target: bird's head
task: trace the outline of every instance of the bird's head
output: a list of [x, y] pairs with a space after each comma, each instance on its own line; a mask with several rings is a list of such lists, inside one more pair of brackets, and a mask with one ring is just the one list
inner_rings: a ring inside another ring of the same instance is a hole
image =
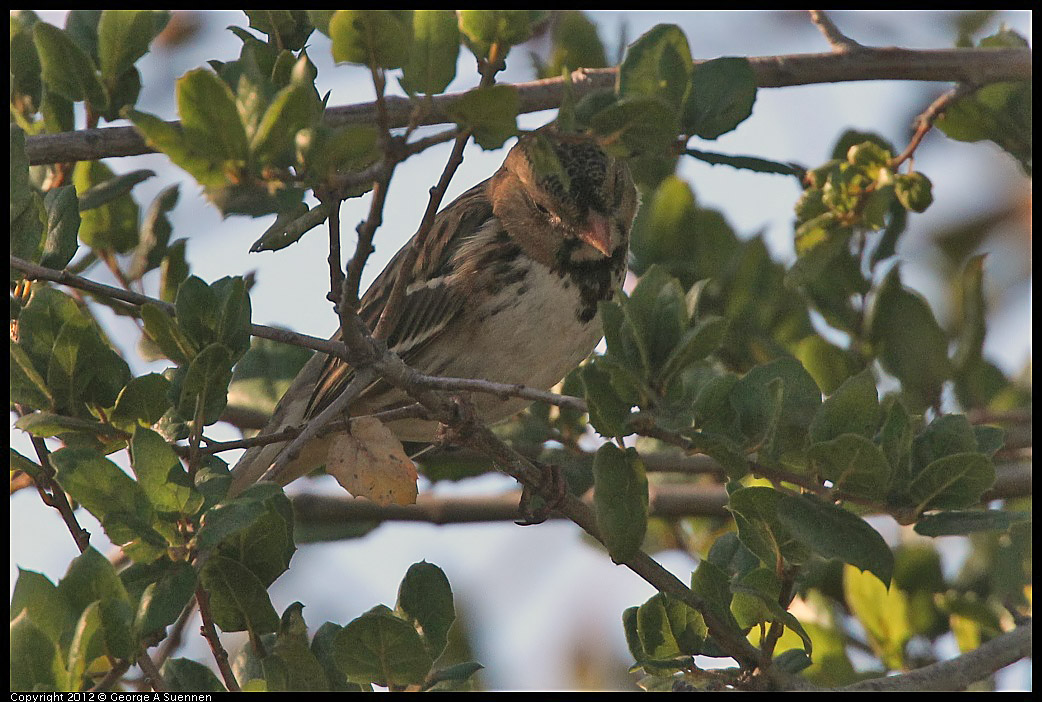
[[637, 208], [637, 193], [625, 164], [609, 155], [591, 138], [583, 135], [559, 133], [551, 128], [544, 128], [523, 136], [511, 150], [490, 184], [493, 210], [512, 237], [535, 257], [550, 265], [564, 258], [575, 263], [625, 256], [630, 228]]

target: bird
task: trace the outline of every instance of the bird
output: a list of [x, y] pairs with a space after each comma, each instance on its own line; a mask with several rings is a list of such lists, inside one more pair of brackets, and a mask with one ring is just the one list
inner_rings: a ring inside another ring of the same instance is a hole
[[[610, 155], [592, 135], [560, 129], [553, 123], [519, 137], [499, 169], [489, 178], [470, 188], [439, 212], [423, 240], [410, 239], [390, 261], [359, 301], [358, 315], [371, 331], [377, 325], [398, 276], [407, 275], [405, 294], [394, 311], [385, 343], [410, 366], [429, 375], [481, 379], [549, 390], [592, 352], [603, 335], [597, 304], [614, 297], [626, 274], [630, 231], [639, 203], [638, 192], [624, 160]], [[262, 434], [303, 425], [335, 400], [352, 379], [352, 368], [340, 358], [317, 353], [307, 362], [281, 398]], [[279, 443], [249, 448], [232, 470], [231, 496], [264, 477], [287, 444]], [[375, 381], [350, 404], [348, 415], [358, 416], [412, 404], [410, 396], [383, 381]], [[276, 476], [266, 475], [283, 486], [325, 464], [331, 438], [327, 435], [310, 441]], [[490, 425], [524, 410], [531, 401], [479, 393], [472, 400], [476, 416]], [[430, 442], [435, 438], [438, 422], [422, 419], [400, 419], [387, 426], [401, 441]], [[413, 266], [403, 271], [408, 252], [414, 244], [420, 247]]]

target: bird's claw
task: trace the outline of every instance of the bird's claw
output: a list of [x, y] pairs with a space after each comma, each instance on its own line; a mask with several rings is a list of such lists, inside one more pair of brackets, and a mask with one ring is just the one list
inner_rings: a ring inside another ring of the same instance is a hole
[[521, 526], [529, 526], [545, 522], [550, 515], [563, 501], [567, 494], [567, 484], [559, 468], [554, 465], [546, 465], [544, 469], [544, 475], [541, 483], [536, 489], [528, 485], [524, 486], [519, 506], [523, 518], [515, 523]]

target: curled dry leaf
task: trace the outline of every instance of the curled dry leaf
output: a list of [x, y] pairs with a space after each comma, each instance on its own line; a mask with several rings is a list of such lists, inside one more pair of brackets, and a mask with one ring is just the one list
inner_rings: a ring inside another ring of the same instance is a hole
[[350, 433], [338, 434], [332, 441], [327, 458], [326, 468], [348, 492], [357, 497], [365, 497], [381, 505], [396, 504], [403, 505], [416, 503], [418, 474], [415, 465], [407, 455], [401, 443], [383, 423], [371, 416], [352, 419]]

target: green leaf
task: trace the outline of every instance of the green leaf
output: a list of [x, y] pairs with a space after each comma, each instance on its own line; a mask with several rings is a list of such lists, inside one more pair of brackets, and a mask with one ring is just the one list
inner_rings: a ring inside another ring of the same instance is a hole
[[171, 316], [157, 306], [151, 303], [145, 303], [141, 308], [141, 314], [146, 334], [162, 351], [170, 360], [179, 365], [186, 365], [197, 353], [197, 349], [181, 330]]
[[617, 562], [623, 562], [634, 556], [641, 546], [647, 527], [648, 505], [648, 485], [644, 466], [635, 448], [621, 449], [608, 442], [599, 448], [594, 459], [594, 508], [601, 537], [613, 560]]
[[396, 616], [385, 606], [379, 605], [352, 621], [337, 633], [334, 643], [334, 653], [337, 663], [349, 680], [362, 683], [371, 682], [382, 686], [419, 684], [425, 679], [431, 667], [432, 660], [420, 636], [411, 623]]
[[33, 199], [33, 190], [29, 182], [29, 162], [25, 150], [25, 132], [13, 122], [10, 125], [10, 168], [9, 172], [10, 200], [10, 219], [12, 223], [28, 208]]
[[984, 281], [983, 268], [986, 254], [980, 254], [970, 258], [967, 262], [960, 279], [961, 299], [960, 329], [956, 351], [953, 360], [953, 365], [960, 376], [972, 370], [981, 359], [982, 348], [986, 332], [986, 322], [987, 310], [984, 292]]
[[[223, 513], [224, 531], [235, 529], [223, 537], [217, 547], [217, 552], [246, 566], [267, 587], [288, 569], [295, 550], [293, 513], [289, 500], [281, 490], [265, 484], [264, 489], [253, 487], [245, 491], [236, 499], [210, 510], [207, 515], [227, 511], [231, 504], [239, 503], [231, 514]], [[206, 520], [203, 525], [208, 528], [213, 526], [212, 520]], [[253, 501], [255, 506], [241, 505], [246, 500]], [[206, 542], [200, 534], [200, 543]]]
[[113, 81], [125, 72], [132, 68], [134, 63], [148, 51], [149, 44], [157, 32], [157, 23], [152, 10], [103, 10], [97, 27], [98, 39], [99, 66], [103, 80], [109, 82]]
[[248, 156], [248, 141], [244, 125], [237, 109], [235, 97], [227, 84], [212, 72], [204, 69], [193, 69], [177, 80], [177, 101], [184, 141], [189, 145], [189, 151], [196, 154], [212, 153], [211, 161], [220, 161], [238, 163], [245, 162]]
[[110, 203], [129, 193], [134, 186], [156, 175], [154, 171], [146, 169], [141, 169], [117, 176], [113, 175], [105, 180], [97, 181], [81, 192], [79, 198], [79, 211], [91, 210]]
[[806, 545], [794, 536], [780, 519], [778, 513], [783, 494], [770, 488], [762, 487], [741, 487], [730, 494], [728, 509], [734, 516], [738, 531], [738, 539], [767, 566], [773, 568], [781, 557], [792, 563], [797, 565], [807, 559], [810, 552]]
[[740, 57], [722, 57], [702, 63], [695, 67], [690, 79], [690, 86], [683, 109], [682, 127], [685, 132], [706, 139], [714, 139], [734, 129], [751, 115], [757, 92], [757, 78], [748, 59]]
[[96, 435], [101, 441], [109, 441], [120, 438], [122, 434], [111, 426], [92, 419], [83, 419], [45, 412], [33, 412], [18, 419], [15, 426], [33, 436], [44, 438], [71, 433], [88, 433]]
[[832, 395], [842, 383], [857, 372], [857, 361], [853, 354], [827, 341], [818, 334], [813, 334], [800, 341], [793, 350], [793, 354], [804, 366], [817, 384], [825, 394]]
[[63, 186], [49, 191], [43, 196], [47, 214], [42, 254], [39, 260], [41, 266], [56, 269], [64, 269], [72, 259], [78, 248], [78, 234], [81, 220], [75, 188], [71, 186]]
[[117, 398], [115, 406], [109, 416], [110, 423], [126, 431], [132, 432], [136, 426], [151, 426], [157, 423], [171, 406], [168, 396], [170, 382], [157, 373], [150, 373], [133, 379], [126, 385]]
[[502, 84], [483, 87], [465, 93], [450, 104], [446, 110], [451, 119], [464, 129], [472, 129], [475, 142], [484, 149], [488, 150], [500, 148], [508, 138], [517, 134], [517, 116], [520, 108], [517, 90], [511, 85]]
[[751, 629], [755, 624], [776, 621], [782, 623], [801, 638], [806, 653], [812, 653], [812, 641], [798, 619], [783, 608], [779, 600], [781, 593], [781, 584], [773, 570], [760, 566], [736, 578], [731, 586], [733, 593], [731, 608], [742, 629]]
[[1013, 512], [998, 510], [977, 510], [961, 511], [953, 510], [927, 515], [919, 519], [913, 528], [921, 535], [931, 537], [955, 535], [963, 535], [976, 532], [993, 530], [1004, 531], [1015, 523], [1032, 520], [1029, 512]]
[[143, 592], [139, 600], [134, 622], [138, 631], [144, 635], [162, 630], [176, 621], [195, 593], [197, 581], [195, 570], [190, 564], [184, 561], [172, 563], [156, 582], [150, 583]]
[[56, 469], [58, 481], [67, 492], [101, 522], [106, 534], [113, 543], [120, 546], [134, 561], [151, 562], [161, 555], [168, 542], [151, 526], [156, 516], [143, 487], [128, 476], [114, 464], [88, 448], [62, 448], [53, 454], [51, 459]]
[[96, 107], [103, 108], [105, 104], [104, 91], [95, 71], [94, 63], [90, 56], [71, 39], [69, 34], [45, 22], [37, 22], [33, 27], [33, 39], [38, 53], [42, 71], [42, 78], [48, 89], [71, 101], [87, 101]]
[[685, 603], [664, 593], [658, 593], [638, 608], [636, 615], [637, 632], [641, 646], [647, 658], [653, 660], [662, 660], [671, 659], [681, 655], [693, 655], [700, 652], [706, 633], [706, 628], [701, 616], [698, 612]]
[[451, 588], [448, 580], [443, 571], [436, 565], [422, 561], [410, 566], [399, 587], [397, 609], [414, 622], [421, 633], [432, 659], [437, 659], [446, 646], [448, 630], [455, 619], [455, 613]]
[[10, 356], [10, 402], [24, 405], [32, 409], [53, 407], [54, 399], [43, 377], [33, 364], [27, 353], [13, 340], [9, 340]]
[[87, 388], [97, 372], [96, 360], [93, 356], [97, 334], [85, 317], [74, 317], [64, 324], [56, 337], [50, 361], [47, 368], [47, 384], [53, 394], [56, 406], [73, 411], [77, 403], [84, 400]]
[[86, 551], [75, 557], [69, 565], [65, 574], [59, 582], [58, 589], [70, 606], [74, 617], [78, 619], [86, 607], [94, 601], [112, 597], [121, 598], [129, 601], [129, 596], [112, 563], [91, 546]]
[[330, 18], [328, 29], [332, 42], [332, 53], [335, 61], [367, 65], [376, 68], [392, 69], [401, 67], [408, 59], [412, 35], [410, 18], [401, 11], [387, 10], [339, 10]]
[[274, 647], [262, 661], [268, 691], [329, 691], [330, 684], [322, 664], [308, 645], [307, 626], [302, 615], [303, 605], [296, 601], [288, 607], [282, 616], [280, 627]]
[[158, 513], [173, 513], [179, 516], [193, 516], [202, 507], [203, 498], [195, 489], [193, 483], [177, 456], [164, 439], [152, 430], [140, 426], [135, 429], [130, 445], [131, 451], [131, 464], [139, 483]]
[[335, 644], [336, 638], [343, 627], [332, 622], [325, 622], [316, 632], [311, 643], [311, 650], [323, 668], [330, 685], [330, 689], [337, 692], [351, 692], [362, 691], [363, 687], [358, 684], [350, 682], [338, 665], [335, 654]]
[[[628, 95], [598, 112], [590, 119], [590, 125], [594, 133], [602, 137], [606, 149], [615, 155], [625, 158], [642, 155], [659, 157], [666, 155], [675, 142], [677, 134], [677, 118], [671, 107], [658, 97], [647, 95]], [[636, 181], [641, 184], [641, 179], [634, 173]]]
[[98, 610], [105, 649], [106, 653], [114, 659], [126, 659], [133, 658], [136, 653], [137, 642], [133, 626], [133, 617], [134, 613], [129, 603], [123, 599], [113, 597], [101, 600], [98, 604]]
[[231, 352], [223, 344], [215, 343], [207, 346], [192, 360], [187, 370], [174, 379], [175, 392], [178, 392], [177, 410], [183, 417], [195, 419], [197, 407], [201, 409], [200, 419], [205, 427], [218, 421], [227, 404], [227, 389], [230, 382], [233, 360]]
[[612, 385], [610, 373], [600, 366], [604, 365], [595, 360], [580, 368], [580, 376], [589, 411], [591, 424], [599, 434], [608, 438], [626, 435], [625, 422], [630, 413], [630, 405], [619, 397]]
[[404, 64], [401, 85], [408, 93], [433, 95], [443, 92], [456, 75], [456, 66], [459, 50], [460, 38], [456, 13], [451, 10], [414, 10], [412, 26], [413, 35], [408, 58]]
[[648, 366], [652, 374], [657, 374], [667, 356], [679, 342], [688, 322], [685, 296], [679, 282], [662, 267], [652, 266], [640, 279], [637, 285], [624, 303], [624, 311], [633, 324], [648, 352]]
[[82, 161], [77, 163], [73, 173], [73, 182], [80, 200], [80, 220], [79, 237], [87, 246], [124, 253], [133, 249], [138, 243], [138, 226], [139, 208], [129, 194], [130, 187], [155, 174], [151, 171], [143, 170], [118, 176], [106, 165], [99, 161]]
[[227, 691], [214, 672], [208, 667], [195, 661], [185, 658], [174, 658], [166, 661], [160, 672], [170, 693], [226, 692]]
[[[734, 634], [741, 635], [745, 632], [737, 622], [731, 610], [733, 595], [730, 586], [728, 575], [721, 566], [709, 559], [703, 559], [691, 576], [691, 589], [706, 602], [715, 619]], [[754, 556], [754, 564], [759, 565]]]
[[205, 562], [199, 574], [201, 585], [208, 591], [214, 622], [224, 632], [250, 631], [253, 636], [276, 631], [279, 625], [279, 618], [273, 607], [262, 582], [247, 568], [234, 560], [213, 553]]
[[972, 506], [979, 502], [981, 495], [995, 483], [995, 470], [990, 458], [978, 453], [958, 453], [939, 458], [928, 465], [913, 478], [909, 486], [909, 494], [917, 505], [916, 509], [921, 512], [927, 509], [955, 509]]
[[811, 441], [815, 443], [832, 440], [842, 434], [856, 434], [867, 437], [873, 436], [880, 422], [881, 416], [875, 379], [870, 369], [865, 370], [849, 378], [826, 399], [816, 414], [809, 428]]
[[10, 629], [10, 687], [11, 691], [60, 690], [60, 682], [65, 677], [60, 655], [56, 643], [37, 625], [30, 619], [27, 612], [23, 612], [12, 619]]
[[126, 273], [131, 280], [138, 280], [146, 273], [160, 266], [166, 253], [172, 228], [167, 215], [177, 204], [179, 197], [179, 185], [175, 184], [165, 188], [154, 198], [145, 215], [140, 232], [140, 242], [134, 252], [134, 257]]
[[670, 24], [658, 24], [631, 44], [619, 69], [617, 91], [620, 96], [653, 96], [663, 100], [678, 112], [687, 93], [689, 80], [692, 73], [692, 60], [687, 40], [683, 32], [678, 26]]
[[582, 10], [565, 10], [557, 12], [552, 28], [552, 47], [549, 64], [539, 70], [540, 77], [544, 78], [560, 76], [563, 70], [574, 70], [581, 67], [586, 68], [604, 67], [608, 65], [604, 46], [598, 35], [597, 26]]
[[913, 465], [915, 474], [919, 472], [936, 459], [953, 454], [974, 452], [978, 451], [977, 433], [964, 414], [950, 414], [937, 417], [913, 440]]
[[633, 321], [626, 314], [622, 305], [614, 301], [602, 301], [597, 305], [605, 333], [605, 339], [607, 344], [608, 358], [616, 361], [629, 371], [638, 372], [648, 368], [647, 351]]
[[888, 669], [900, 669], [904, 662], [904, 647], [912, 634], [908, 624], [909, 606], [907, 596], [894, 585], [889, 588], [873, 574], [867, 571], [860, 571], [852, 565], [846, 565], [843, 572], [843, 589], [846, 603], [868, 634], [870, 643]]
[[273, 163], [277, 165], [292, 149], [296, 135], [299, 131], [313, 126], [321, 115], [321, 105], [313, 84], [301, 82], [294, 82], [277, 92], [265, 112], [251, 140], [250, 151], [256, 162], [262, 165]]
[[32, 26], [40, 20], [32, 11], [17, 11], [10, 14], [10, 52], [11, 96], [12, 114], [16, 111], [23, 116], [27, 116], [37, 111], [40, 107], [42, 99], [41, 67], [38, 54], [32, 38]]
[[[808, 429], [821, 404], [821, 393], [813, 379], [798, 361], [790, 357], [782, 357], [752, 369], [736, 383], [731, 394], [731, 402], [740, 415], [742, 428], [747, 437], [763, 443], [760, 459], [776, 460], [785, 452], [801, 450], [806, 445]], [[770, 383], [781, 381], [781, 398], [778, 407], [764, 402]]]
[[1027, 173], [1031, 174], [1032, 146], [1032, 86], [1029, 81], [993, 83], [984, 86], [949, 105], [935, 123], [950, 138], [962, 141], [992, 140], [1002, 148], [1016, 158]]
[[884, 583], [889, 583], [893, 574], [894, 560], [892, 551], [877, 531], [856, 515], [835, 505], [808, 495], [781, 495], [777, 502], [777, 517], [793, 536], [814, 552], [826, 558], [834, 558], [856, 566], [861, 570], [872, 572]]
[[269, 43], [292, 51], [296, 51], [304, 48], [306, 41], [315, 28], [309, 17], [309, 11], [301, 10], [248, 10], [244, 11], [249, 19], [249, 26], [269, 36]]
[[66, 598], [47, 577], [39, 573], [18, 568], [18, 576], [11, 595], [10, 614], [11, 621], [24, 611], [30, 620], [55, 643], [59, 643], [75, 621], [75, 616]]
[[505, 57], [510, 47], [525, 42], [532, 36], [535, 24], [544, 17], [546, 11], [532, 10], [458, 10], [459, 28], [466, 41], [468, 46], [479, 59], [487, 58], [492, 44], [500, 46], [500, 58]]
[[898, 199], [905, 208], [911, 211], [920, 213], [925, 211], [933, 201], [932, 190], [932, 185], [929, 179], [921, 173], [914, 172], [907, 174], [899, 174], [894, 177], [894, 183], [895, 193]]
[[83, 314], [71, 297], [53, 288], [42, 285], [34, 285], [29, 303], [23, 308], [18, 318], [18, 344], [27, 354], [36, 368], [46, 369], [52, 355], [55, 342], [62, 328], [69, 320], [82, 318]]
[[870, 440], [859, 434], [847, 433], [838, 436], [834, 439], [812, 445], [808, 452], [808, 457], [813, 468], [820, 477], [831, 482], [834, 488], [851, 495], [875, 499], [881, 499], [885, 496], [889, 485], [892, 471], [882, 451]]
[[899, 483], [905, 483], [911, 476], [911, 463], [913, 430], [911, 417], [899, 399], [895, 399], [887, 411], [879, 436], [879, 444], [892, 470], [892, 474]]
[[[224, 165], [225, 160], [219, 152], [212, 148], [207, 148], [205, 143], [200, 143], [198, 138], [190, 139], [179, 125], [168, 123], [153, 115], [135, 110], [127, 110], [125, 115], [139, 132], [148, 146], [167, 155], [173, 163], [187, 172], [202, 185], [208, 187], [220, 187], [227, 184], [228, 180], [225, 174]], [[235, 130], [234, 126], [228, 129]]]
[[667, 386], [673, 377], [696, 362], [702, 360], [720, 346], [726, 333], [728, 325], [727, 320], [720, 317], [708, 317], [701, 320], [692, 328], [685, 331], [680, 339], [663, 363], [660, 373], [661, 383]]
[[869, 338], [877, 346], [879, 359], [884, 368], [902, 381], [902, 387], [910, 392], [925, 405], [933, 404], [939, 395], [941, 385], [950, 375], [950, 364], [947, 353], [948, 342], [926, 301], [919, 295], [901, 285], [898, 268], [894, 267], [877, 289], [868, 314], [867, 326]]

